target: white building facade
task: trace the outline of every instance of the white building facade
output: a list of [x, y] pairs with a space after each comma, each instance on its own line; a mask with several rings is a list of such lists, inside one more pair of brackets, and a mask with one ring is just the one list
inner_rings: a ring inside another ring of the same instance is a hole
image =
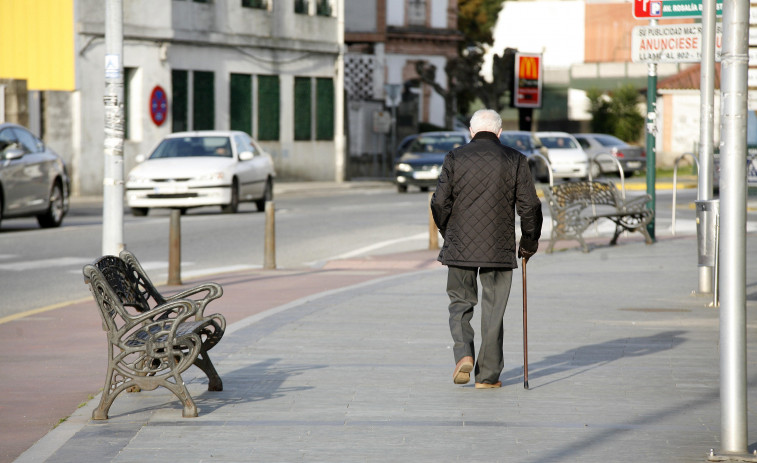
[[[339, 131], [337, 125], [342, 118], [336, 95], [339, 77], [340, 39], [337, 0], [127, 0], [123, 2], [124, 130], [124, 169], [128, 173], [138, 154], [147, 154], [162, 137], [174, 131], [210, 129], [241, 129], [259, 140], [262, 146], [272, 154], [279, 179], [332, 180], [340, 176], [335, 140]], [[45, 140], [68, 161], [72, 175], [74, 193], [89, 195], [101, 193], [104, 159], [105, 0], [73, 0], [75, 88], [71, 91], [40, 91], [40, 113]], [[166, 104], [165, 114], [155, 107]]]

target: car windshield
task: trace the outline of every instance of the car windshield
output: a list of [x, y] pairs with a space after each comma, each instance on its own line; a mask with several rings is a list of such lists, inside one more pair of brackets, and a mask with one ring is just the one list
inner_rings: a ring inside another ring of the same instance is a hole
[[542, 143], [542, 145], [549, 149], [573, 149], [578, 148], [572, 138], [558, 135], [559, 136], [540, 136], [539, 138]]
[[461, 135], [441, 135], [425, 136], [421, 135], [412, 142], [407, 151], [415, 153], [446, 153], [453, 149], [466, 143], [465, 137]]
[[182, 157], [196, 157], [200, 156], [213, 157], [232, 157], [231, 145], [229, 137], [219, 136], [211, 136], [207, 137], [197, 136], [189, 136], [185, 137], [170, 138], [163, 140], [150, 157], [150, 159]]
[[526, 151], [530, 149], [531, 144], [530, 137], [524, 134], [512, 134], [502, 133], [500, 137], [500, 141], [505, 145], [520, 151]]
[[626, 143], [619, 139], [615, 137], [607, 135], [600, 136], [595, 136], [595, 140], [603, 146], [608, 147], [618, 146], [621, 145], [625, 145]]

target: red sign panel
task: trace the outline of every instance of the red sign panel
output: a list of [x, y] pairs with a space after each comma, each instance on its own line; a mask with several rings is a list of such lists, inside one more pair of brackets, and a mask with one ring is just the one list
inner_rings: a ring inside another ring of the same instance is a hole
[[634, 0], [633, 11], [633, 16], [640, 19], [647, 18], [658, 18], [663, 16], [662, 0]]
[[542, 106], [542, 84], [543, 80], [542, 61], [542, 54], [534, 54], [516, 53], [515, 57], [514, 96], [514, 106], [526, 108], [538, 108]]
[[151, 118], [156, 125], [160, 126], [165, 122], [168, 109], [168, 104], [166, 92], [160, 86], [156, 86], [152, 91], [150, 98], [150, 112]]

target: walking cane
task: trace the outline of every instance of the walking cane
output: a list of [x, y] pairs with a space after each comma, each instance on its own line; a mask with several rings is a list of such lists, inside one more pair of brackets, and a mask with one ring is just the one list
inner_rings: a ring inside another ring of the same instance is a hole
[[523, 290], [523, 343], [524, 365], [524, 388], [528, 390], [529, 389], [528, 378], [528, 352], [527, 329], [527, 291], [526, 268], [526, 258], [522, 258], [522, 268]]

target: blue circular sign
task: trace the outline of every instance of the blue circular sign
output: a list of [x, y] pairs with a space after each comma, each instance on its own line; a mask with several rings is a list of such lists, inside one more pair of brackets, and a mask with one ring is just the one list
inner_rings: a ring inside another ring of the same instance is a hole
[[153, 121], [157, 126], [161, 126], [165, 122], [168, 108], [168, 104], [166, 92], [159, 86], [155, 86], [150, 97], [150, 114]]

